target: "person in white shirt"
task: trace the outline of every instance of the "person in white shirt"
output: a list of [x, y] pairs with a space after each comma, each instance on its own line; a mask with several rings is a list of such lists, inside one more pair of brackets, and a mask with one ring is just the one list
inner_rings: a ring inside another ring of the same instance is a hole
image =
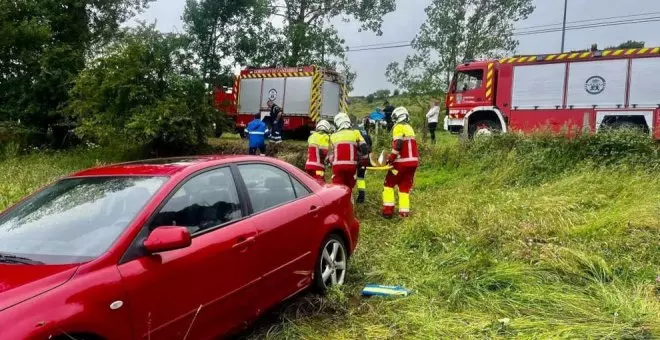
[[435, 132], [437, 128], [440, 112], [439, 102], [436, 99], [431, 102], [431, 107], [426, 116], [428, 124], [428, 128], [430, 132], [432, 145], [436, 143], [436, 139]]

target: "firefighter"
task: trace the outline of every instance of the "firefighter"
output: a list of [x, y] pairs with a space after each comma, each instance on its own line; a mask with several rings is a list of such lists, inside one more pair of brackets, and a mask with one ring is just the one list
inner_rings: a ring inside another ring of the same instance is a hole
[[320, 120], [316, 126], [316, 130], [311, 135], [308, 140], [308, 156], [305, 168], [306, 172], [314, 178], [321, 184], [325, 184], [325, 166], [328, 159], [328, 151], [330, 140], [330, 135], [333, 129], [332, 125], [327, 120]]
[[269, 100], [267, 103], [267, 107], [269, 108], [269, 113], [271, 125], [272, 132], [270, 138], [272, 142], [277, 143], [282, 143], [283, 119], [283, 112], [281, 108], [276, 104], [275, 104], [273, 100]]
[[244, 132], [248, 135], [249, 147], [249, 155], [259, 155], [264, 156], [266, 151], [265, 141], [269, 134], [269, 130], [264, 122], [260, 118], [260, 114], [255, 114], [254, 120], [249, 123], [246, 128]]
[[372, 141], [365, 126], [361, 129], [358, 129], [367, 145], [367, 153], [361, 157], [361, 161], [358, 167], [357, 174], [357, 182], [358, 194], [357, 203], [361, 204], [365, 202], [366, 196], [366, 171], [369, 164], [369, 160], [368, 156], [372, 151]]
[[399, 215], [404, 218], [409, 216], [410, 212], [410, 193], [412, 189], [414, 181], [414, 175], [419, 164], [417, 143], [415, 139], [415, 133], [413, 129], [409, 124], [409, 113], [405, 107], [398, 107], [393, 112], [392, 118], [394, 123], [393, 132], [392, 151], [388, 158], [387, 163], [393, 167], [386, 176], [384, 185], [382, 215], [387, 218], [391, 218], [394, 212], [395, 203], [394, 188], [397, 185], [399, 189]]
[[352, 128], [352, 124], [350, 119], [346, 113], [340, 113], [335, 116], [334, 120], [337, 131], [331, 135], [330, 142], [332, 146], [332, 168], [333, 174], [331, 183], [344, 185], [348, 186], [352, 191], [356, 183], [356, 175], [358, 164], [364, 157], [368, 157], [368, 147], [360, 132]]

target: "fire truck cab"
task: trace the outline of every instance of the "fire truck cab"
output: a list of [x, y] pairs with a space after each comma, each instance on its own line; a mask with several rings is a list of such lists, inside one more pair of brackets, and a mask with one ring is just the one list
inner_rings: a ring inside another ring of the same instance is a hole
[[548, 130], [569, 135], [579, 132], [596, 132], [605, 128], [636, 128], [660, 140], [660, 78], [656, 76], [660, 71], [660, 48], [639, 48], [527, 56], [520, 56], [495, 60], [467, 62], [457, 67], [446, 98], [446, 108], [445, 129], [472, 137], [495, 132]]
[[270, 99], [283, 110], [283, 132], [309, 132], [321, 118], [330, 120], [340, 112], [347, 112], [347, 92], [342, 78], [337, 72], [315, 66], [287, 68], [252, 68], [241, 71], [240, 75], [236, 78], [232, 92], [233, 96], [234, 110], [228, 114], [234, 121], [237, 132], [241, 133], [258, 112], [265, 121], [270, 122], [268, 103]]

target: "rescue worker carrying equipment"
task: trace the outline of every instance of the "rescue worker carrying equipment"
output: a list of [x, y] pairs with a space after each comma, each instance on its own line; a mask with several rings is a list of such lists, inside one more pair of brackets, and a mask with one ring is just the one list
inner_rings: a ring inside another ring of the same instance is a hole
[[391, 218], [394, 212], [395, 200], [394, 187], [399, 186], [399, 213], [401, 217], [408, 217], [410, 213], [410, 193], [412, 189], [414, 181], [414, 176], [419, 163], [419, 154], [414, 130], [409, 124], [409, 113], [405, 107], [399, 107], [394, 110], [392, 117], [395, 124], [393, 128], [393, 132], [392, 151], [388, 158], [387, 163], [393, 166], [386, 176], [384, 185], [382, 215], [387, 218]]
[[352, 124], [350, 119], [346, 113], [340, 113], [335, 116], [334, 120], [337, 131], [331, 135], [330, 142], [332, 146], [332, 171], [333, 169], [332, 183], [344, 185], [348, 186], [352, 191], [356, 183], [355, 178], [359, 162], [363, 162], [368, 163], [368, 147], [360, 132], [352, 128]]
[[333, 129], [332, 125], [327, 120], [320, 120], [316, 126], [316, 130], [311, 135], [308, 140], [308, 155], [305, 167], [306, 172], [320, 183], [324, 185], [325, 166], [328, 159], [328, 151], [330, 140], [330, 135]]
[[369, 160], [368, 156], [372, 151], [372, 141], [366, 129], [367, 128], [359, 129], [359, 130], [368, 147], [367, 152], [366, 163], [365, 161], [365, 157], [361, 157], [363, 161], [359, 164], [357, 172], [357, 182], [358, 194], [357, 203], [361, 204], [365, 202], [366, 196], [366, 171], [369, 164]]
[[266, 125], [260, 118], [260, 114], [256, 114], [253, 121], [248, 124], [244, 132], [248, 135], [249, 145], [249, 155], [259, 155], [264, 156], [266, 151], [265, 141], [269, 133], [269, 131]]

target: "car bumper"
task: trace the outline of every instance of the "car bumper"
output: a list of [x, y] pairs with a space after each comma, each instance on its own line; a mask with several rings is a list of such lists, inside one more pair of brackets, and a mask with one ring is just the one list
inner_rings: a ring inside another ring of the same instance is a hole
[[359, 238], [360, 230], [360, 223], [358, 219], [356, 218], [352, 218], [352, 219], [349, 223], [348, 228], [349, 234], [351, 238], [350, 245], [350, 252], [352, 255], [357, 246]]

